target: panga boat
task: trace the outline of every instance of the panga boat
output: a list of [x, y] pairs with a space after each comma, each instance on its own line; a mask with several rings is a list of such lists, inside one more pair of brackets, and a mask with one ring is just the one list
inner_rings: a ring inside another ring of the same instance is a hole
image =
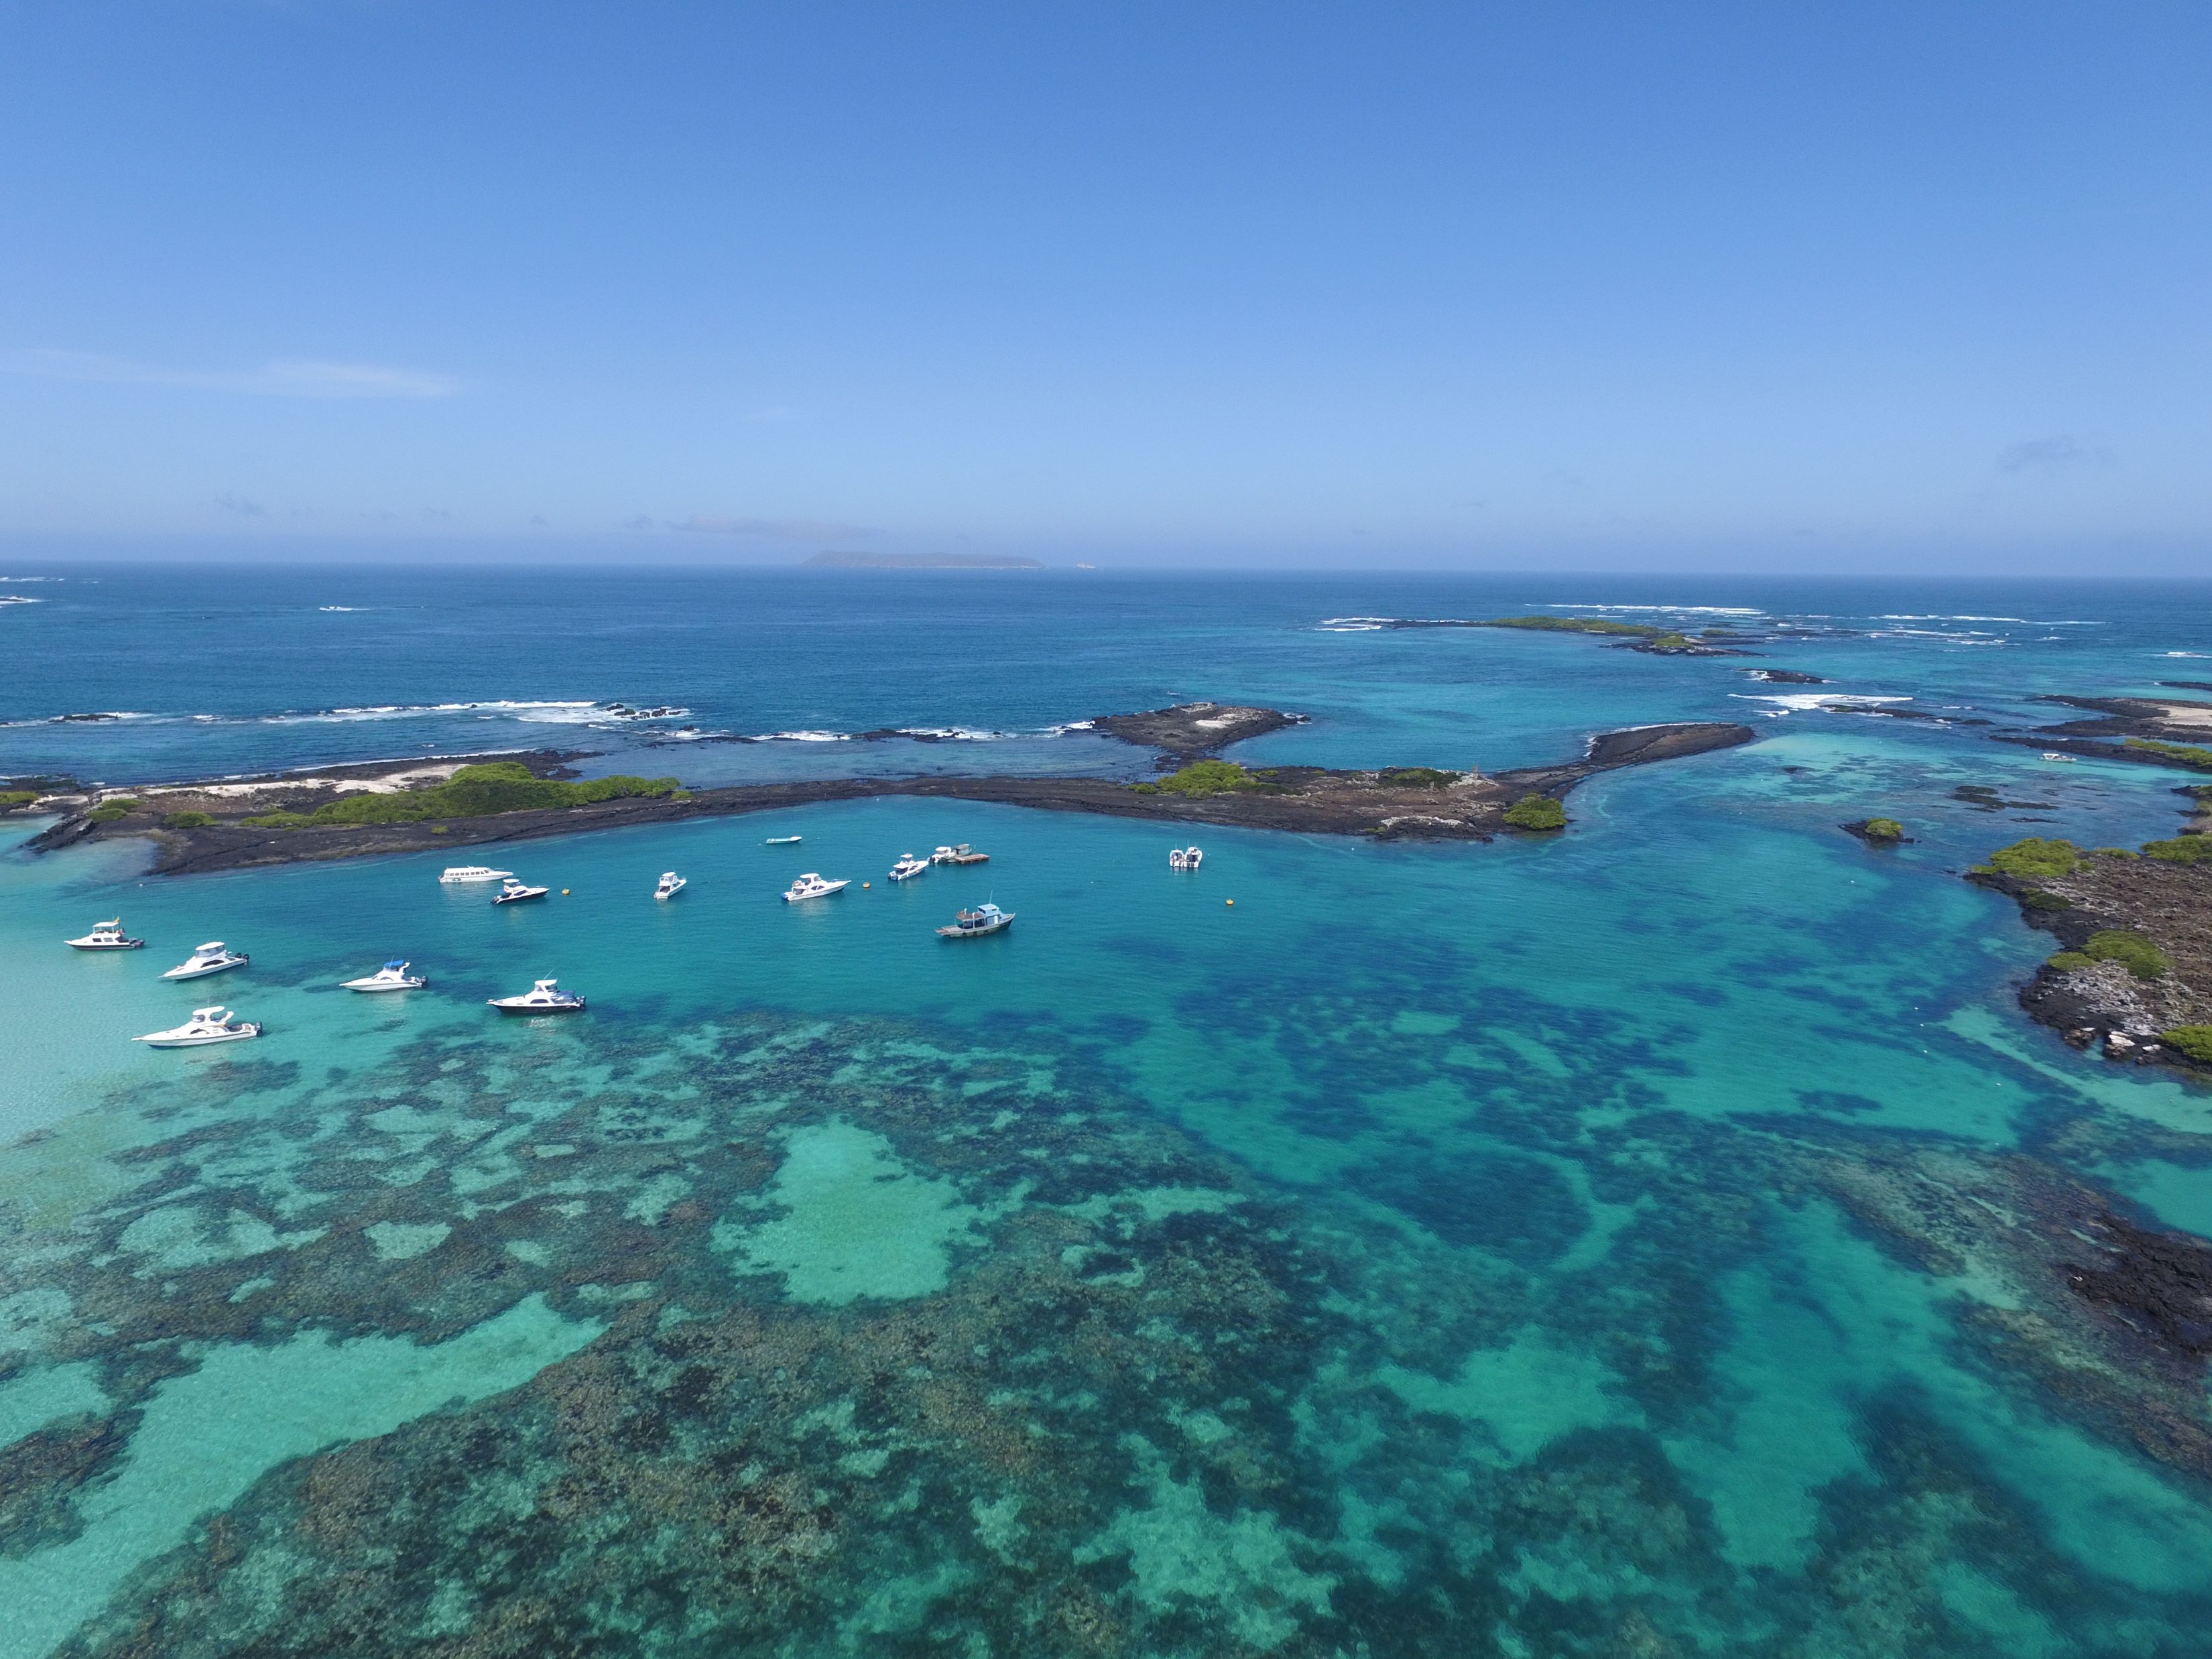
[[974, 852], [969, 843], [960, 843], [953, 846], [939, 846], [933, 849], [931, 862], [961, 866], [988, 862], [989, 854]]
[[889, 878], [895, 882], [901, 882], [924, 872], [930, 867], [928, 862], [916, 858], [910, 854], [902, 854], [889, 872]]
[[227, 1008], [218, 1006], [196, 1010], [187, 1022], [182, 1025], [131, 1039], [154, 1047], [167, 1048], [198, 1046], [258, 1037], [264, 1029], [259, 1023], [236, 1020]]
[[230, 951], [222, 941], [212, 941], [200, 945], [185, 962], [163, 973], [160, 977], [171, 981], [191, 980], [228, 970], [246, 964], [250, 959], [246, 953]]
[[958, 911], [953, 923], [936, 929], [939, 937], [949, 939], [963, 939], [981, 937], [1006, 929], [1015, 919], [1014, 913], [1004, 911], [994, 903], [987, 903], [975, 909]]
[[829, 880], [816, 872], [807, 872], [799, 876], [781, 896], [788, 903], [811, 898], [832, 895], [844, 890], [849, 884], [848, 879]]
[[407, 990], [422, 988], [428, 984], [426, 977], [409, 975], [410, 963], [404, 959], [391, 959], [373, 975], [341, 982], [343, 988], [354, 992], [375, 993]]
[[656, 900], [667, 900], [681, 891], [689, 883], [675, 871], [662, 872], [659, 879], [654, 896]]
[[446, 867], [439, 878], [441, 883], [451, 884], [480, 883], [512, 878], [514, 872], [479, 865]]
[[487, 1005], [508, 1014], [546, 1014], [582, 1012], [586, 1006], [586, 999], [581, 995], [561, 991], [555, 978], [536, 980], [529, 994], [488, 1000]]
[[803, 838], [798, 835], [766, 838], [764, 844], [773, 846], [799, 844]]
[[1204, 856], [1200, 848], [1194, 845], [1188, 848], [1171, 849], [1169, 857], [1170, 868], [1176, 870], [1195, 871], [1200, 867]]
[[107, 951], [143, 949], [144, 939], [125, 935], [119, 917], [100, 922], [87, 935], [64, 941], [71, 947], [82, 951]]
[[549, 889], [543, 886], [530, 886], [510, 876], [504, 879], [501, 891], [494, 896], [492, 902], [496, 905], [542, 898], [547, 896]]

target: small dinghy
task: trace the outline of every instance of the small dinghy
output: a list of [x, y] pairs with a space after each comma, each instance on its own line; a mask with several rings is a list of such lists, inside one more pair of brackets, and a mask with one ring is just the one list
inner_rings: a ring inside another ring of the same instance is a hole
[[555, 978], [536, 980], [532, 991], [523, 994], [487, 1000], [487, 1005], [507, 1014], [551, 1014], [582, 1012], [587, 1005], [582, 995], [561, 991]]
[[343, 988], [359, 993], [381, 993], [422, 988], [427, 985], [427, 977], [409, 974], [410, 964], [406, 959], [394, 959], [389, 961], [373, 975], [341, 982]]
[[928, 862], [916, 858], [910, 854], [902, 854], [889, 872], [889, 878], [894, 882], [902, 882], [927, 871], [930, 866]]
[[1170, 849], [1169, 862], [1171, 870], [1196, 871], [1200, 866], [1204, 855], [1200, 848], [1194, 845], [1182, 848]]
[[954, 922], [934, 930], [939, 937], [948, 939], [968, 939], [982, 937], [1004, 930], [1015, 920], [1014, 913], [1001, 910], [995, 903], [987, 903], [975, 909], [957, 911]]
[[828, 879], [815, 872], [801, 874], [781, 896], [786, 902], [794, 902], [807, 899], [833, 895], [844, 890], [850, 884], [848, 879]]
[[218, 1006], [197, 1010], [183, 1025], [131, 1039], [155, 1048], [172, 1048], [208, 1045], [258, 1037], [264, 1029], [259, 1023], [236, 1020], [227, 1008]]
[[766, 838], [764, 845], [775, 846], [799, 844], [803, 838], [798, 835]]
[[87, 935], [64, 941], [72, 948], [82, 951], [116, 951], [141, 949], [144, 945], [143, 939], [126, 936], [119, 917], [100, 922]]
[[168, 981], [184, 981], [206, 976], [246, 965], [251, 960], [246, 953], [231, 951], [222, 941], [212, 941], [200, 945], [185, 962], [163, 973], [160, 977]]
[[501, 891], [493, 897], [492, 904], [498, 905], [544, 898], [550, 890], [544, 886], [530, 886], [511, 876], [504, 880]]
[[655, 900], [667, 900], [681, 891], [688, 884], [687, 879], [672, 870], [660, 874], [654, 895]]

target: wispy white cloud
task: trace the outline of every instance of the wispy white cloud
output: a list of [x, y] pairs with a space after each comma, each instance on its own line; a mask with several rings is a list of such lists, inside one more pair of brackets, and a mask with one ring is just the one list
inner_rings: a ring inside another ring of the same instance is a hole
[[823, 521], [696, 514], [675, 523], [673, 528], [693, 532], [797, 542], [836, 540], [868, 533], [866, 527]]
[[52, 349], [35, 349], [0, 355], [0, 374], [93, 383], [169, 386], [274, 397], [331, 399], [392, 398], [411, 399], [447, 398], [462, 390], [460, 380], [446, 374], [380, 366], [307, 360], [276, 360], [250, 369], [210, 371], [180, 369], [96, 354]]

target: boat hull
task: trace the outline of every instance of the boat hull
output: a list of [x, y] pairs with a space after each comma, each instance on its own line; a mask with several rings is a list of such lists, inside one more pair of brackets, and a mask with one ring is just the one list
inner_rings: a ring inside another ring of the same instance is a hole
[[656, 890], [655, 897], [657, 901], [664, 901], [672, 898], [681, 892], [688, 883], [680, 883], [676, 885], [664, 890]]
[[487, 1005], [507, 1015], [554, 1015], [585, 1012], [586, 1001], [580, 998], [572, 1002], [558, 1004], [527, 1004], [518, 999], [489, 1000]]
[[164, 972], [160, 977], [165, 981], [179, 981], [206, 977], [246, 965], [249, 958], [242, 957], [213, 964], [187, 968], [183, 966]]
[[427, 979], [415, 978], [401, 981], [376, 981], [362, 980], [343, 982], [343, 988], [353, 992], [370, 994], [404, 991], [422, 988], [427, 987]]
[[144, 939], [136, 939], [112, 942], [91, 942], [84, 940], [72, 939], [64, 941], [72, 949], [86, 951], [111, 951], [135, 950], [143, 948]]
[[259, 1024], [252, 1024], [244, 1029], [189, 1036], [179, 1036], [165, 1034], [154, 1034], [133, 1039], [152, 1048], [168, 1049], [206, 1046], [259, 1037], [263, 1029]]
[[805, 893], [795, 893], [787, 891], [781, 896], [787, 903], [802, 902], [811, 899], [831, 896], [844, 890], [850, 881], [839, 881], [822, 890]]
[[1013, 915], [1007, 915], [988, 925], [963, 929], [956, 925], [943, 926], [936, 930], [940, 938], [951, 939], [962, 939], [988, 937], [1006, 930], [1010, 927], [1014, 919]]
[[509, 895], [504, 894], [495, 896], [492, 901], [493, 905], [503, 905], [542, 900], [548, 896], [548, 890], [538, 890], [535, 891]]

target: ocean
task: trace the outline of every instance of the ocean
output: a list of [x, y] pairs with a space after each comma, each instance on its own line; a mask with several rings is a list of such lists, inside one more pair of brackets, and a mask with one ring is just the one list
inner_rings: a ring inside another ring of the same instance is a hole
[[[510, 845], [490, 860], [555, 889], [546, 903], [495, 909], [428, 854], [157, 879], [129, 845], [26, 854], [36, 820], [0, 823], [0, 1654], [307, 1654], [2196, 1655], [2212, 1611], [2212, 1423], [2201, 1370], [2130, 1349], [2064, 1279], [2085, 1216], [2212, 1235], [2212, 1091], [2067, 1048], [2013, 1001], [2050, 940], [1959, 872], [2023, 835], [2123, 845], [2173, 832], [2188, 773], [2050, 761], [1991, 735], [2068, 717], [2047, 696], [2147, 694], [2212, 676], [2212, 587], [1655, 577], [61, 567], [1, 580], [0, 680], [0, 772], [137, 784], [421, 755], [561, 747], [583, 773], [672, 774], [691, 784], [925, 769], [1146, 777], [1153, 757], [1085, 728], [1091, 717], [1197, 699], [1265, 703], [1310, 719], [1232, 751], [1246, 763], [1509, 768], [1575, 757], [1595, 731], [1670, 720], [1742, 720], [1756, 742], [1585, 783], [1565, 835], [1449, 846], [1209, 830], [1200, 872], [1167, 869], [1183, 827], [896, 798]], [[1537, 612], [1756, 631], [1752, 656], [1667, 659], [1575, 635], [1376, 627], [1376, 621]], [[129, 1042], [217, 997], [268, 1029], [254, 1043], [161, 1053]], [[582, 1017], [502, 1022], [482, 1004], [549, 975], [591, 998]], [[246, 969], [185, 987], [157, 974], [212, 938], [252, 953]], [[948, 947], [931, 929], [986, 897], [1018, 914], [1004, 937]], [[894, 858], [959, 840], [992, 860], [891, 885]], [[145, 951], [84, 957], [59, 941], [118, 911]], [[431, 984], [388, 1000], [336, 988], [396, 955]], [[778, 902], [799, 870], [854, 879], [833, 900]], [[1869, 849], [1838, 824], [1896, 817], [1912, 844]]]

